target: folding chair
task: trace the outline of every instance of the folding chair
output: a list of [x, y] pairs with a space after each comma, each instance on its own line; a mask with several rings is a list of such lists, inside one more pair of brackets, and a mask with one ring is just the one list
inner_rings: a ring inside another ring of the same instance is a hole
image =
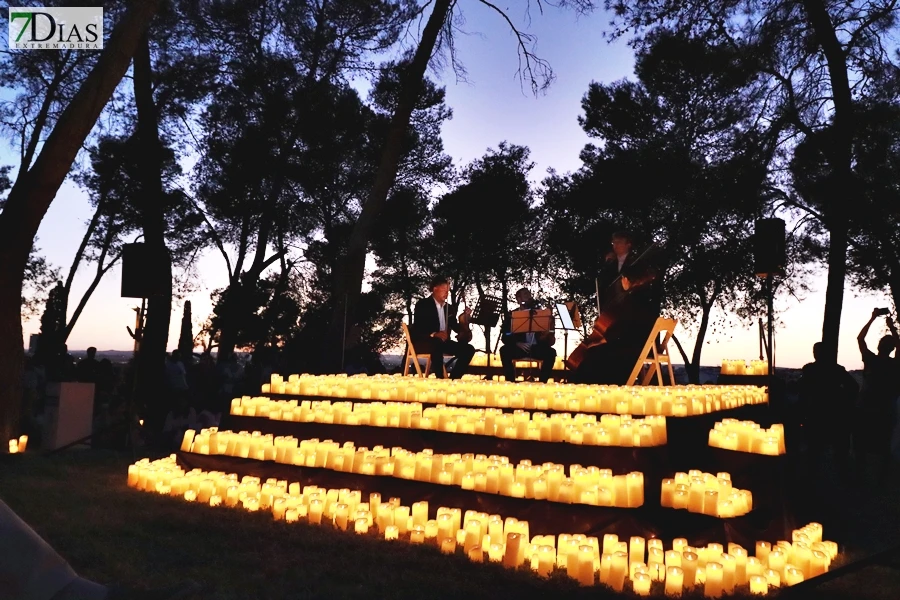
[[[426, 364], [423, 374], [419, 361], [421, 356], [416, 353], [409, 329], [406, 323], [401, 323], [404, 335], [407, 345], [407, 349], [405, 358], [403, 376], [409, 375], [409, 365], [411, 359], [417, 375], [427, 378], [430, 372], [431, 366], [431, 359], [430, 355], [425, 355]], [[448, 373], [445, 365], [442, 360], [442, 366], [444, 377], [448, 378]]]
[[[668, 349], [668, 345], [677, 324], [677, 320], [658, 317], [639, 357], [625, 385], [635, 385], [643, 368], [648, 366], [641, 380], [640, 385], [648, 385], [655, 374], [657, 381], [657, 385], [664, 385], [662, 374], [661, 363], [667, 365], [670, 386], [676, 383]], [[660, 334], [663, 334], [663, 342], [658, 340]]]
[[[513, 361], [514, 372], [521, 368], [524, 372], [524, 377], [526, 381], [535, 379], [534, 374], [535, 368], [539, 374], [544, 360], [527, 357], [523, 357], [521, 358], [514, 358]], [[518, 377], [518, 373], [516, 373], [516, 378]]]

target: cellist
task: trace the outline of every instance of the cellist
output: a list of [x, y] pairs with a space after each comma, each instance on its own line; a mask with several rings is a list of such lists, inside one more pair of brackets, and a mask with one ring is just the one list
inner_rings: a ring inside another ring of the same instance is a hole
[[[437, 378], [443, 378], [443, 369], [439, 367], [443, 362], [444, 356], [449, 354], [457, 358], [450, 374], [450, 379], [458, 379], [462, 377], [475, 353], [475, 348], [465, 341], [471, 338], [471, 331], [467, 321], [471, 314], [471, 309], [467, 308], [460, 316], [464, 322], [462, 324], [457, 320], [456, 309], [447, 302], [449, 294], [449, 281], [443, 277], [436, 277], [430, 282], [431, 295], [417, 302], [411, 332], [416, 352], [420, 354], [430, 354], [433, 372]], [[449, 339], [451, 332], [457, 332], [458, 340]]]
[[659, 313], [660, 303], [658, 270], [648, 261], [637, 261], [638, 257], [633, 251], [633, 239], [630, 233], [618, 230], [611, 238], [612, 251], [608, 253], [598, 276], [598, 303], [601, 314], [614, 314], [614, 321], [605, 333], [605, 343], [588, 349], [580, 365], [570, 379], [573, 383], [624, 384], [634, 365]]

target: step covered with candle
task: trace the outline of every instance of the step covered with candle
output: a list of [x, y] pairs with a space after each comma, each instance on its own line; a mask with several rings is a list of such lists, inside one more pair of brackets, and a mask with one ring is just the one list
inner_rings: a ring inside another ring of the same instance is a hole
[[720, 422], [716, 422], [710, 431], [708, 445], [714, 447], [737, 451], [774, 456], [785, 454], [786, 450], [784, 436], [784, 424], [773, 424], [769, 429], [764, 429], [758, 424], [752, 421], [740, 421], [736, 419], [724, 419]]
[[752, 495], [750, 491], [733, 488], [730, 473], [723, 472], [716, 475], [693, 470], [687, 473], [677, 472], [674, 477], [662, 480], [661, 503], [663, 507], [689, 510], [687, 511], [720, 518], [732, 518], [744, 515], [752, 510]]
[[751, 360], [751, 361], [727, 359], [722, 361], [720, 373], [724, 375], [767, 375], [769, 366], [767, 361], [763, 360]]
[[792, 541], [757, 541], [754, 554], [739, 545], [710, 543], [702, 547], [692, 547], [685, 538], [674, 539], [668, 547], [660, 539], [636, 537], [621, 540], [612, 532], [601, 539], [580, 534], [530, 535], [528, 522], [458, 507], [434, 506], [423, 500], [404, 505], [400, 498], [386, 498], [371, 492], [366, 500], [359, 490], [330, 489], [281, 480], [261, 478], [194, 469], [186, 473], [172, 456], [157, 460], [142, 459], [128, 467], [128, 485], [136, 489], [184, 499], [193, 504], [271, 513], [275, 520], [329, 527], [362, 535], [377, 535], [385, 540], [434, 545], [446, 553], [460, 553], [477, 563], [487, 560], [512, 568], [526, 566], [545, 578], [558, 570], [585, 586], [603, 584], [617, 591], [631, 591], [641, 596], [657, 593], [676, 596], [696, 590], [704, 596], [714, 598], [743, 591], [761, 595], [783, 586], [790, 586], [827, 572], [838, 553], [837, 543], [823, 540], [823, 527], [815, 522], [792, 532]]
[[430, 430], [475, 435], [488, 435], [502, 438], [603, 446], [648, 447], [666, 445], [666, 416], [652, 416], [636, 419], [627, 414], [599, 415], [579, 413], [555, 413], [550, 415], [518, 409], [513, 413], [505, 413], [500, 408], [471, 408], [445, 405], [426, 407], [417, 402], [376, 402], [275, 400], [264, 397], [232, 399], [231, 414], [292, 422], [386, 427]]
[[691, 416], [768, 402], [767, 390], [758, 386], [740, 385], [733, 386], [699, 385], [652, 387], [561, 384], [555, 383], [485, 381], [479, 378], [454, 380], [442, 379], [423, 379], [398, 375], [290, 375], [286, 381], [281, 375], [273, 374], [269, 383], [263, 384], [261, 394], [285, 394], [305, 397], [414, 402], [479, 407], [638, 415]]
[[565, 465], [551, 463], [535, 464], [527, 460], [512, 465], [508, 457], [465, 454], [436, 455], [430, 450], [413, 452], [397, 447], [358, 448], [350, 441], [342, 445], [329, 440], [299, 440], [291, 436], [263, 435], [259, 432], [243, 432], [237, 433], [209, 428], [197, 433], [192, 430], [185, 431], [181, 451], [199, 454], [216, 454], [368, 475], [395, 477], [444, 485], [458, 486], [463, 489], [529, 499], [610, 507], [635, 508], [644, 504], [644, 478], [641, 472], [613, 475], [612, 470], [593, 466], [569, 465], [567, 477]]

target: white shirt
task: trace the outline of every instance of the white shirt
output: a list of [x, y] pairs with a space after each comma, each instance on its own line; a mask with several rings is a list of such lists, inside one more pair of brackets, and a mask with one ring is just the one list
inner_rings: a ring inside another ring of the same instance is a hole
[[439, 317], [440, 331], [447, 331], [447, 321], [445, 311], [445, 303], [439, 303], [435, 298], [435, 302]]
[[627, 258], [628, 254], [626, 254], [618, 258], [618, 272], [621, 272], [623, 266], [625, 261]]

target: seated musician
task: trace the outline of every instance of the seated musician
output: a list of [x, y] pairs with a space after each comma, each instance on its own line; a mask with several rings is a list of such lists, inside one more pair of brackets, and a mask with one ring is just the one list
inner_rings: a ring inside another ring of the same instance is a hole
[[[449, 283], [446, 278], [436, 277], [431, 281], [430, 288], [433, 294], [417, 302], [414, 312], [414, 319], [411, 331], [414, 346], [418, 354], [429, 354], [431, 358], [432, 370], [437, 378], [443, 378], [443, 371], [441, 367], [445, 355], [453, 355], [456, 359], [450, 375], [450, 379], [459, 379], [464, 375], [476, 349], [466, 341], [471, 340], [471, 332], [467, 325], [458, 323], [455, 309], [447, 301], [449, 293]], [[464, 320], [471, 316], [471, 309], [465, 308]], [[451, 332], [457, 332], [457, 341], [449, 339]]]
[[[502, 339], [503, 345], [500, 350], [500, 355], [506, 381], [515, 381], [514, 359], [529, 358], [543, 360], [539, 380], [545, 382], [551, 377], [557, 353], [553, 346], [555, 339], [553, 331], [542, 333], [512, 333], [512, 311], [506, 317], [502, 326]], [[519, 305], [518, 310], [526, 310], [539, 308], [527, 288], [522, 288], [516, 292], [515, 297]]]
[[629, 233], [621, 231], [613, 234], [611, 241], [612, 251], [607, 256], [598, 278], [599, 302], [600, 314], [609, 325], [603, 336], [605, 342], [588, 349], [583, 360], [570, 380], [574, 382], [623, 385], [626, 381], [636, 363], [659, 314], [660, 304], [658, 269], [647, 260], [637, 261], [638, 257], [633, 251], [632, 237]]

